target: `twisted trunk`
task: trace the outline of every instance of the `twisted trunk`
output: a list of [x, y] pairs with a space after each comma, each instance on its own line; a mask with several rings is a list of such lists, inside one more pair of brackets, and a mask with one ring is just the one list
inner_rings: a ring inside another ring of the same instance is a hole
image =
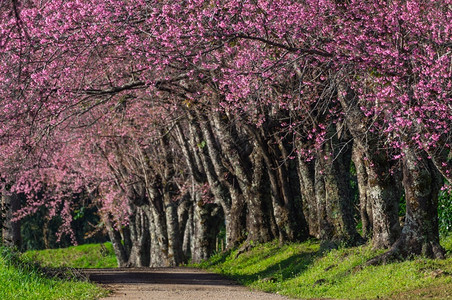
[[231, 166], [229, 170], [238, 183], [237, 197], [242, 197], [248, 211], [246, 220], [247, 242], [253, 242], [263, 243], [273, 239], [267, 221], [269, 218], [268, 213], [265, 209], [262, 197], [262, 191], [264, 167], [262, 152], [258, 149], [258, 145], [254, 143], [252, 152], [246, 151], [250, 146], [248, 141], [240, 139], [238, 131], [226, 115], [222, 116], [218, 112], [214, 112], [211, 117], [212, 123], [219, 141], [221, 141], [220, 148], [223, 149], [223, 165]]
[[400, 196], [400, 191], [398, 187], [397, 182], [391, 172], [390, 158], [381, 144], [381, 140], [377, 134], [368, 131], [368, 127], [372, 125], [372, 120], [368, 120], [361, 110], [358, 98], [352, 89], [342, 82], [338, 82], [338, 90], [339, 100], [344, 111], [347, 112], [345, 120], [357, 146], [365, 161], [365, 169], [368, 177], [367, 188], [367, 200], [371, 203], [373, 223], [372, 243], [375, 248], [389, 248], [397, 239], [400, 235], [401, 230], [398, 218], [398, 204]]

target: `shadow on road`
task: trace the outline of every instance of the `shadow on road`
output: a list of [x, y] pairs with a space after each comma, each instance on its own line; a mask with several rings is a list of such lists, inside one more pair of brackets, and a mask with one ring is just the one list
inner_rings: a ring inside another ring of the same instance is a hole
[[103, 284], [111, 284], [116, 283], [129, 284], [146, 283], [163, 285], [161, 284], [182, 285], [200, 285], [209, 286], [213, 285], [220, 286], [225, 286], [238, 285], [234, 281], [226, 279], [222, 276], [215, 274], [202, 272], [196, 269], [182, 268], [151, 268], [129, 269], [83, 269], [82, 272], [86, 274], [89, 280], [95, 282]]

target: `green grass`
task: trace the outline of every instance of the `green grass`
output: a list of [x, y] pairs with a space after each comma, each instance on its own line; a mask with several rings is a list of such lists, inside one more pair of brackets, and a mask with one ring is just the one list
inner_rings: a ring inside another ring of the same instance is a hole
[[452, 232], [451, 234], [442, 238], [441, 238], [440, 242], [442, 246], [446, 251], [449, 256], [452, 256]]
[[113, 268], [117, 267], [117, 263], [111, 243], [105, 243], [103, 244], [88, 244], [57, 249], [50, 249], [34, 251], [28, 251], [22, 255], [24, 258], [31, 259], [38, 262], [42, 265], [48, 267], [93, 268]]
[[46, 275], [41, 268], [37, 267], [29, 261], [23, 259], [19, 259], [16, 255], [9, 250], [4, 248], [0, 248], [1, 253], [0, 258], [0, 299], [40, 299], [95, 299], [107, 295], [107, 291], [91, 283], [85, 281], [77, 280], [60, 279]]
[[225, 254], [219, 254], [200, 264], [195, 266], [208, 269], [235, 279], [241, 283], [256, 289], [285, 295], [296, 298], [328, 298], [351, 299], [366, 299], [389, 298], [402, 299], [429, 297], [436, 299], [452, 299], [452, 236], [442, 242], [446, 248], [449, 252], [447, 260], [435, 260], [420, 258], [378, 266], [361, 267], [363, 263], [382, 252], [373, 250], [368, 246], [364, 246], [334, 250], [327, 252], [321, 252], [318, 242], [310, 241], [298, 244], [291, 244], [280, 247], [276, 242], [260, 245], [236, 258], [236, 251]]

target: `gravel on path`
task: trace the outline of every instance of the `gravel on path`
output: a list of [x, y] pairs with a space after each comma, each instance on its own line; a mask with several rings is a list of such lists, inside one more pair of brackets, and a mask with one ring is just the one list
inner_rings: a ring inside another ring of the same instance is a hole
[[162, 300], [167, 299], [182, 300], [205, 300], [209, 299], [220, 300], [248, 300], [261, 299], [265, 300], [290, 299], [279, 295], [254, 291], [242, 286], [231, 280], [227, 279], [220, 275], [206, 272], [202, 270], [190, 268], [141, 268], [137, 269], [123, 268], [116, 269], [87, 269], [83, 270], [90, 280], [102, 284], [108, 289], [113, 290], [113, 293], [105, 299], [117, 300], [124, 299], [155, 299]]

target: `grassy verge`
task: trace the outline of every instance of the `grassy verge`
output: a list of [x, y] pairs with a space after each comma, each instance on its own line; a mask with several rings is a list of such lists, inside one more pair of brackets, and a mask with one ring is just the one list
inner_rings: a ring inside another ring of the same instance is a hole
[[60, 267], [83, 268], [113, 268], [117, 267], [117, 263], [111, 243], [105, 243], [103, 244], [87, 244], [78, 246], [74, 246], [66, 248], [41, 250], [37, 251], [28, 251], [22, 255], [24, 258], [39, 262], [43, 266], [56, 268]]
[[107, 291], [91, 283], [77, 279], [60, 279], [49, 275], [41, 268], [29, 261], [20, 258], [8, 249], [0, 247], [0, 299], [57, 299], [96, 299], [106, 295]]
[[410, 299], [452, 299], [452, 236], [442, 242], [449, 252], [447, 260], [433, 260], [421, 258], [378, 266], [358, 267], [368, 260], [382, 252], [372, 250], [369, 246], [341, 249], [324, 252], [320, 251], [318, 242], [311, 241], [298, 244], [292, 244], [279, 247], [277, 243], [270, 243], [257, 246], [250, 251], [241, 255], [237, 259], [235, 251], [225, 254], [218, 254], [210, 259], [196, 266], [220, 273], [235, 279], [241, 283], [256, 289], [285, 295], [296, 298], [375, 299], [379, 298]]

